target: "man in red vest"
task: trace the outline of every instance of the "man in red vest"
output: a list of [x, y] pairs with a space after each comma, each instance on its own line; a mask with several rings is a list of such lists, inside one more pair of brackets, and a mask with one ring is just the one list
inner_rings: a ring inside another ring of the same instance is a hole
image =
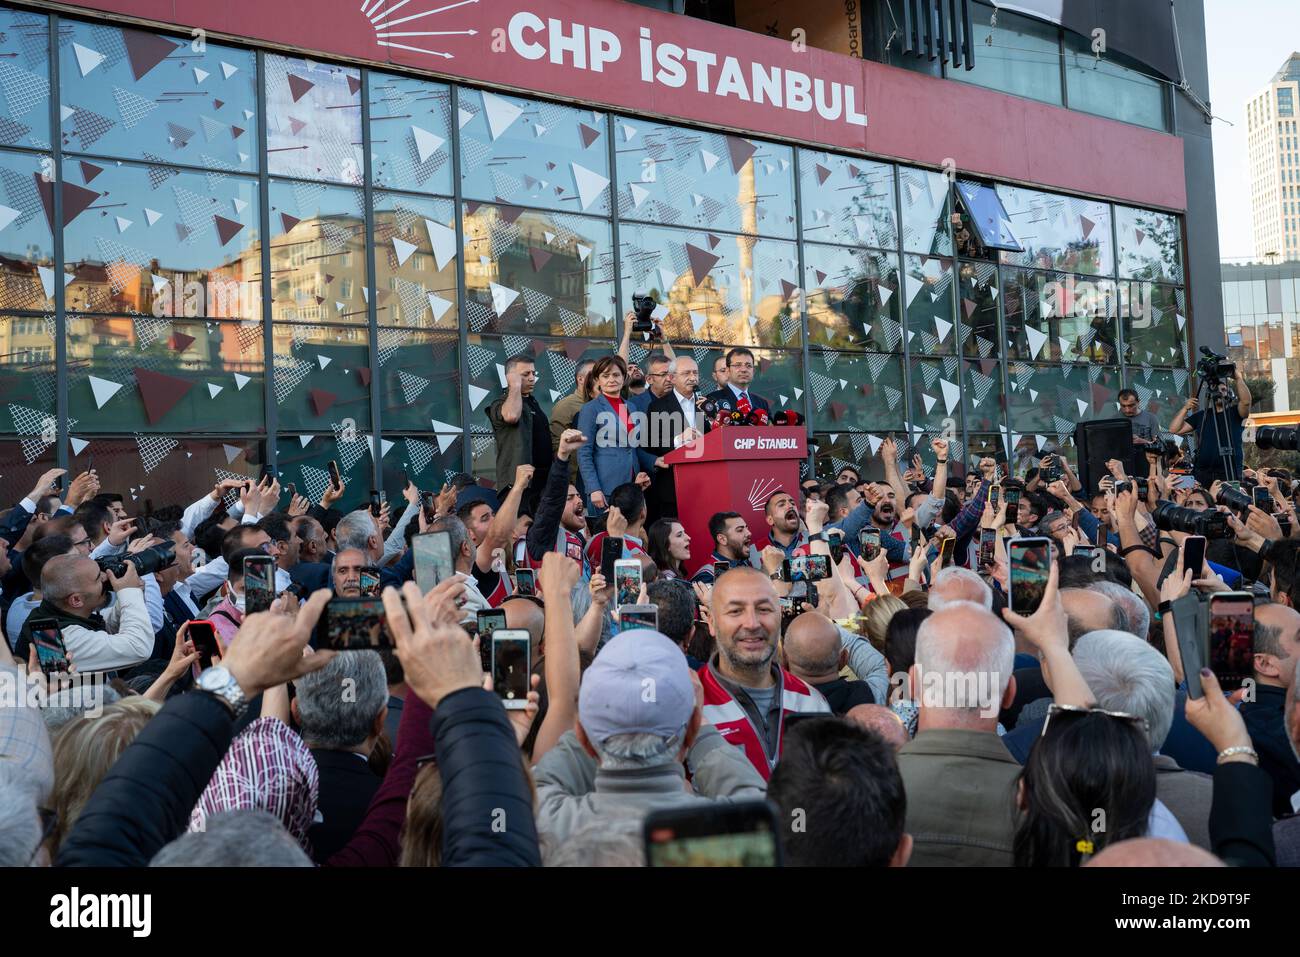
[[719, 578], [713, 588], [710, 626], [718, 647], [708, 665], [699, 672], [704, 694], [703, 720], [715, 726], [729, 743], [742, 748], [755, 768], [766, 781], [780, 754], [786, 720], [791, 713], [831, 713], [828, 703], [815, 689], [779, 666], [775, 659], [781, 624], [781, 604], [771, 580], [760, 570], [738, 567]]

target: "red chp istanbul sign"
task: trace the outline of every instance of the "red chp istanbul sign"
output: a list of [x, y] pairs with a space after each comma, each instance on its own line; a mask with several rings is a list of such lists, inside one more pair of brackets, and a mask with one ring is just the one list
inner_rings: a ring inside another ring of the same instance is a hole
[[779, 137], [799, 143], [862, 151], [935, 167], [952, 163], [958, 170], [1174, 209], [1186, 208], [1182, 142], [1177, 137], [799, 44], [614, 0], [225, 0], [91, 0], [74, 5], [173, 27], [196, 28], [338, 58], [384, 63], [522, 91]]

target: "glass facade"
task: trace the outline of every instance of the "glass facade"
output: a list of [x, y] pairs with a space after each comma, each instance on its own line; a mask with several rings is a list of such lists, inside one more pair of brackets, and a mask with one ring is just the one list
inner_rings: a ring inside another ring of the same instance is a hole
[[674, 347], [699, 361], [706, 386], [714, 359], [734, 345], [755, 350], [757, 391], [808, 416], [821, 470], [870, 461], [884, 434], [898, 436], [904, 456], [944, 430], [959, 435], [958, 462], [985, 449], [1067, 444], [1077, 419], [1115, 415], [1115, 391], [1128, 382], [1158, 405], [1187, 384], [1180, 219], [1171, 215], [995, 183], [1017, 251], [985, 251], [953, 217], [963, 209], [953, 182], [929, 170], [274, 53], [208, 43], [200, 52], [185, 38], [0, 9], [0, 92], [9, 111], [0, 128], [0, 498], [26, 491], [41, 467], [64, 455], [74, 472], [93, 465], [108, 486], [159, 504], [191, 501], [226, 475], [258, 476], [267, 466], [318, 500], [332, 459], [350, 483], [344, 506], [362, 502], [373, 487], [396, 499], [406, 477], [433, 489], [461, 470], [491, 479], [496, 455], [484, 410], [504, 386], [504, 362], [521, 353], [536, 358], [543, 409], [573, 390], [577, 362], [612, 350], [634, 292], [655, 296]]
[[1275, 265], [1223, 265], [1221, 270], [1225, 332], [1230, 360], [1240, 363], [1260, 412], [1286, 412], [1300, 409], [1300, 308], [1300, 262], [1285, 262]]

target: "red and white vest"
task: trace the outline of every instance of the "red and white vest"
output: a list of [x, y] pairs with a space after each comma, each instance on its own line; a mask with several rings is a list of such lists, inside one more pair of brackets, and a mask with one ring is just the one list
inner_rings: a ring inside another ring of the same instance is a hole
[[[755, 727], [742, 706], [726, 689], [713, 673], [711, 665], [707, 665], [698, 672], [703, 687], [704, 699], [702, 714], [704, 722], [714, 725], [730, 744], [742, 748], [753, 766], [766, 781], [777, 761], [767, 759], [760, 730]], [[780, 669], [781, 723], [778, 732], [778, 757], [784, 742], [785, 718], [794, 713], [831, 713], [830, 706], [820, 693], [784, 669]]]

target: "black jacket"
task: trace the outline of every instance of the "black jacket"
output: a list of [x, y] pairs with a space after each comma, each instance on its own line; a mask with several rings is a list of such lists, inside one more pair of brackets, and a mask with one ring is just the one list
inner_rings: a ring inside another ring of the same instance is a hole
[[117, 760], [92, 795], [58, 853], [55, 866], [146, 866], [163, 846], [185, 833], [190, 815], [233, 739], [234, 723], [230, 711], [220, 700], [206, 693], [189, 693], [170, 698]]
[[498, 697], [480, 688], [465, 688], [443, 698], [433, 715], [432, 730], [443, 789], [442, 808], [444, 833], [441, 866], [541, 866], [532, 798], [515, 734]]
[[1269, 775], [1259, 767], [1245, 762], [1232, 762], [1216, 765], [1213, 775], [1213, 794], [1209, 825], [1209, 831], [1213, 853], [1232, 866], [1274, 867], [1276, 861], [1271, 808], [1273, 783]]
[[[711, 393], [707, 397], [718, 404], [720, 408], [731, 411], [736, 409], [737, 398], [728, 385]], [[771, 413], [769, 401], [750, 389], [747, 392], [753, 409], [762, 409]]]
[[[651, 401], [647, 409], [648, 425], [648, 443], [646, 451], [654, 458], [665, 456], [674, 450], [674, 443], [685, 429], [685, 422], [675, 390], [670, 390], [667, 394]], [[672, 467], [655, 469], [651, 475], [652, 483], [646, 495], [649, 515], [653, 519], [677, 516], [677, 499]], [[697, 430], [707, 433], [712, 428], [703, 413], [697, 410], [696, 417]]]
[[1243, 703], [1239, 710], [1259, 757], [1259, 768], [1266, 772], [1273, 781], [1272, 814], [1278, 818], [1293, 813], [1291, 797], [1300, 787], [1300, 765], [1292, 749], [1284, 718], [1286, 692], [1284, 688], [1256, 683], [1256, 700]]
[[365, 818], [366, 811], [382, 779], [373, 772], [366, 758], [353, 752], [322, 749], [311, 749], [319, 771], [319, 789], [318, 810], [321, 820], [311, 826], [308, 833], [314, 862], [322, 863], [347, 843]]
[[534, 561], [539, 560], [548, 552], [555, 550], [561, 525], [561, 518], [566, 505], [570, 478], [568, 462], [560, 462], [557, 457], [554, 467], [549, 469], [542, 489], [532, 525], [527, 533], [526, 546], [529, 555]]

